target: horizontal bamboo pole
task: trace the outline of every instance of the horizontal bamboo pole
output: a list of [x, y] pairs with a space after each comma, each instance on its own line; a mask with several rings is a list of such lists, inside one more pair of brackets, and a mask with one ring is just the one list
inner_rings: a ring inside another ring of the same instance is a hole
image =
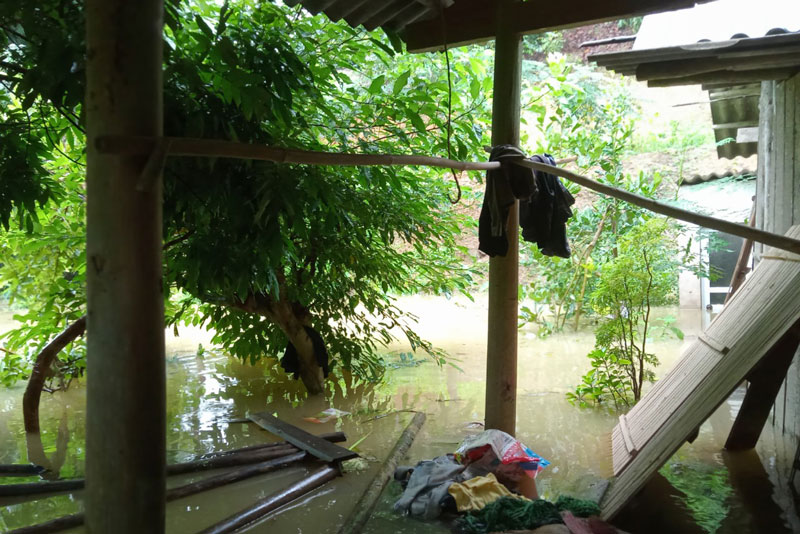
[[[166, 501], [169, 502], [236, 482], [271, 472], [304, 460], [306, 456], [305, 451], [292, 454], [243, 468], [238, 470], [227, 472], [178, 487], [167, 490], [166, 495]], [[45, 522], [27, 526], [8, 532], [8, 534], [51, 534], [83, 525], [86, 517], [83, 513], [75, 513]]]
[[99, 152], [109, 154], [151, 154], [159, 145], [159, 141], [163, 139], [166, 143], [168, 156], [226, 157], [269, 161], [279, 163], [290, 163], [320, 165], [357, 166], [419, 165], [461, 170], [476, 170], [483, 171], [501, 168], [501, 162], [461, 162], [445, 158], [428, 156], [376, 154], [353, 154], [292, 149], [222, 140], [169, 137], [165, 138], [114, 136], [99, 136], [96, 141], [96, 147]]
[[198, 533], [201, 534], [226, 534], [234, 532], [248, 524], [258, 520], [282, 506], [320, 487], [340, 474], [338, 467], [324, 466], [287, 488], [278, 491], [258, 501], [252, 505]]
[[33, 464], [2, 464], [0, 467], [0, 476], [5, 477], [22, 477], [38, 475], [47, 470], [45, 467]]
[[[151, 154], [155, 151], [165, 150], [168, 156], [222, 157], [261, 160], [279, 163], [288, 163], [320, 165], [355, 166], [429, 166], [466, 171], [471, 170], [483, 171], [501, 168], [502, 163], [497, 161], [479, 162], [464, 162], [438, 157], [414, 155], [360, 154], [327, 152], [292, 149], [231, 141], [173, 137], [154, 138], [150, 137], [115, 136], [99, 136], [96, 141], [96, 148], [102, 153], [122, 155], [139, 154]], [[574, 161], [578, 158], [574, 156], [556, 161], [557, 165]]]
[[660, 214], [680, 220], [759, 242], [777, 248], [800, 254], [800, 240], [754, 228], [739, 223], [735, 223], [682, 209], [611, 186], [603, 184], [589, 178], [561, 168], [524, 159], [513, 160], [515, 164], [556, 175], [574, 182], [594, 191], [619, 199]]
[[[437, 157], [409, 155], [369, 154], [352, 154], [299, 150], [221, 140], [213, 140], [173, 137], [99, 136], [96, 141], [96, 149], [102, 153], [115, 154], [149, 154], [159, 148], [167, 147], [170, 156], [225, 157], [263, 160], [281, 163], [351, 166], [408, 165], [430, 166], [462, 170], [493, 170], [501, 167], [501, 162], [463, 162]], [[561, 168], [524, 159], [512, 160], [516, 164], [562, 177], [596, 191], [670, 217], [755, 241], [784, 250], [800, 254], [800, 240], [689, 211], [666, 204], [611, 186], [605, 185], [586, 177]], [[574, 161], [574, 157], [557, 160], [556, 164]]]
[[[201, 471], [248, 465], [283, 457], [300, 452], [297, 448], [286, 442], [274, 442], [276, 443], [261, 444], [228, 451], [210, 453], [199, 459], [187, 462], [167, 465], [167, 476]], [[0, 485], [0, 497], [14, 497], [82, 490], [85, 482], [83, 478]], [[346, 441], [345, 435], [339, 432], [321, 434], [319, 437], [333, 443]]]

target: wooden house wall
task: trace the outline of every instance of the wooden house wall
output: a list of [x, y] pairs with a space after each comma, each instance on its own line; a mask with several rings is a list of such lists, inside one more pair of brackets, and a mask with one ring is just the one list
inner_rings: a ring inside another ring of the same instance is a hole
[[[769, 231], [783, 233], [791, 226], [800, 223], [800, 74], [788, 80], [763, 82], [760, 102], [759, 153], [757, 192], [757, 226]], [[783, 386], [776, 400], [773, 412], [762, 438], [774, 443], [777, 449], [775, 460], [780, 479], [776, 481], [779, 489], [775, 496], [781, 498], [791, 498], [789, 485], [794, 484], [800, 490], [800, 472], [791, 481], [792, 467], [800, 440], [800, 349], [789, 371]], [[763, 247], [756, 247], [756, 261], [763, 253]]]

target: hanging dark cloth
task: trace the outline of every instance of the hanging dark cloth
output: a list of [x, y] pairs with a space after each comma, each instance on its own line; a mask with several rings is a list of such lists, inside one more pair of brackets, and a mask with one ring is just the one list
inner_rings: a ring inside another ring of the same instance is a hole
[[[303, 326], [312, 343], [315, 360], [319, 366], [323, 371], [323, 376], [327, 378], [329, 371], [329, 358], [326, 346], [320, 334], [312, 328], [308, 326]], [[300, 364], [296, 347], [289, 340], [283, 356], [280, 361], [281, 367], [285, 370], [287, 374], [292, 374], [295, 380], [299, 378], [300, 374]]]
[[[504, 164], [501, 168], [488, 171], [486, 181], [486, 190], [483, 204], [479, 218], [479, 249], [490, 256], [506, 256], [508, 249], [506, 230], [509, 209], [516, 199], [528, 199], [536, 194], [536, 183], [533, 171], [527, 168], [511, 164]], [[493, 148], [490, 155], [490, 161], [498, 161], [502, 163], [507, 163], [514, 159], [521, 159], [526, 156], [519, 148], [512, 145], [500, 145]]]
[[[572, 214], [570, 206], [574, 204], [574, 198], [556, 176], [510, 163], [513, 159], [525, 158], [525, 154], [518, 148], [511, 145], [499, 145], [492, 150], [490, 160], [507, 163], [499, 169], [487, 172], [486, 192], [479, 220], [479, 250], [490, 256], [506, 256], [508, 249], [506, 227], [509, 209], [516, 198], [520, 200], [520, 223], [523, 239], [537, 244], [543, 254], [551, 256], [570, 257], [570, 250], [566, 234], [566, 222]], [[552, 156], [546, 154], [542, 156], [533, 156], [530, 160], [552, 165], [556, 164]]]
[[[537, 190], [537, 195], [529, 200], [520, 202], [520, 223], [523, 239], [529, 242], [536, 243], [543, 255], [570, 258], [571, 252], [566, 234], [566, 223], [572, 215], [571, 207], [576, 200], [561, 182], [557, 176], [541, 171], [535, 171]], [[531, 156], [531, 160], [537, 162], [555, 166], [555, 160], [550, 154]]]

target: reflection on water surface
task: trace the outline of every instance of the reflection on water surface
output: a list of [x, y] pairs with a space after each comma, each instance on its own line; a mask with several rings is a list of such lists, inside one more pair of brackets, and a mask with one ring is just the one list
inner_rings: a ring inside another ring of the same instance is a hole
[[[284, 419], [314, 433], [343, 430], [367, 461], [352, 464], [346, 476], [284, 509], [281, 513], [251, 528], [247, 532], [334, 533], [416, 410], [428, 413], [428, 419], [409, 453], [409, 463], [452, 451], [465, 436], [479, 430], [483, 417], [485, 358], [485, 299], [472, 302], [424, 297], [403, 298], [403, 305], [421, 318], [419, 332], [452, 355], [457, 366], [438, 367], [428, 360], [418, 366], [399, 354], [410, 349], [400, 343], [389, 348], [388, 356], [395, 364], [382, 384], [363, 383], [348, 375], [331, 384], [327, 398], [305, 399], [300, 383], [286, 378], [271, 361], [251, 367], [207, 349], [198, 356], [198, 343], [209, 346], [209, 333], [182, 328], [180, 338], [168, 337], [168, 462], [179, 462], [210, 451], [239, 447], [276, 439], [254, 425], [235, 421], [250, 412], [271, 410]], [[636, 505], [622, 519], [631, 531], [664, 532], [787, 532], [780, 510], [768, 496], [773, 490], [769, 472], [771, 444], [762, 444], [759, 450], [766, 463], [753, 456], [736, 460], [719, 454], [739, 398], [734, 396], [703, 426], [697, 441], [682, 448], [651, 485]], [[603, 409], [579, 409], [569, 404], [564, 395], [586, 370], [586, 354], [594, 344], [591, 332], [566, 333], [539, 340], [533, 331], [521, 329], [519, 346], [518, 437], [553, 464], [538, 477], [539, 489], [543, 497], [553, 498], [611, 474], [610, 433], [617, 416]], [[299, 466], [170, 503], [168, 507], [168, 533], [194, 533], [306, 474], [308, 468]], [[65, 393], [43, 396], [41, 449], [62, 477], [82, 476], [85, 405], [84, 389], [80, 383]], [[42, 499], [4, 502], [0, 514], [0, 530], [11, 529], [81, 510], [81, 492]], [[0, 463], [27, 462], [29, 446], [22, 430], [21, 404], [23, 385], [0, 392]], [[398, 489], [390, 484], [365, 532], [446, 532], [443, 523], [424, 524], [394, 515], [390, 508]], [[679, 319], [687, 340], [653, 339], [654, 350], [662, 362], [661, 375], [674, 365], [683, 344], [693, 339], [698, 317], [684, 313]], [[352, 414], [320, 425], [303, 421], [329, 406]], [[170, 477], [172, 487], [205, 475]], [[36, 479], [2, 479], [6, 483]], [[678, 309], [661, 312], [679, 315]], [[29, 448], [35, 452], [37, 439]]]

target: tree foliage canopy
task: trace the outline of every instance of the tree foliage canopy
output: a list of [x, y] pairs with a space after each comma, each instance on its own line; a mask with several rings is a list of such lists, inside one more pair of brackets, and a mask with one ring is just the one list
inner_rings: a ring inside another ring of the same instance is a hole
[[[461, 220], [447, 205], [452, 185], [445, 173], [428, 169], [319, 167], [211, 158], [171, 158], [165, 170], [164, 207], [165, 281], [173, 293], [167, 320], [203, 323], [217, 332], [216, 340], [237, 356], [253, 360], [278, 354], [289, 339], [296, 343], [297, 325], [308, 325], [321, 332], [337, 362], [372, 375], [379, 371], [378, 344], [389, 341], [398, 326], [415, 346], [440, 356], [413, 332], [407, 315], [395, 305], [392, 295], [410, 291], [453, 292], [469, 285], [469, 271], [462, 265], [454, 239]], [[460, 52], [453, 57], [452, 89], [449, 93], [444, 57], [398, 55], [390, 38], [378, 32], [368, 33], [270, 3], [192, 1], [166, 3], [164, 46], [165, 135], [211, 138], [329, 151], [447, 153], [448, 100], [452, 99], [452, 152], [455, 157], [480, 158], [488, 110], [484, 96], [490, 77], [480, 52]], [[84, 52], [82, 2], [49, 0], [32, 5], [6, 6], [0, 33], [3, 87], [0, 97], [9, 103], [4, 120], [38, 124], [17, 134], [19, 143], [35, 147], [34, 151], [12, 145], [14, 158], [25, 155], [23, 179], [33, 192], [0, 199], [0, 222], [15, 214], [23, 221], [21, 232], [2, 235], [7, 247], [52, 231], [53, 218], [41, 216], [63, 207], [66, 192], [81, 201], [81, 183], [65, 178], [81, 171], [82, 112]], [[36, 339], [45, 339], [71, 315], [80, 314], [83, 287], [57, 303], [58, 313], [45, 317]], [[38, 296], [16, 282], [11, 290], [32, 311]], [[50, 277], [39, 282], [55, 287], [64, 284], [64, 274], [50, 269]], [[69, 212], [70, 225], [84, 222], [81, 208]], [[69, 283], [82, 284], [80, 271], [71, 266]], [[82, 244], [75, 243], [69, 254], [79, 260]], [[76, 161], [67, 168], [53, 163], [66, 157]], [[2, 279], [9, 277], [11, 266], [3, 266]], [[44, 259], [30, 270], [46, 268]]]

